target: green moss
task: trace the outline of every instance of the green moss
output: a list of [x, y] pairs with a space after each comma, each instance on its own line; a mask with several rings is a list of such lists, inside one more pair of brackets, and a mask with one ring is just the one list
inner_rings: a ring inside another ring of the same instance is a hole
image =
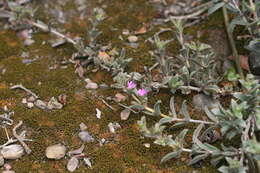
[[0, 33], [0, 60], [4, 58], [6, 58], [10, 56], [17, 55], [21, 52], [21, 48], [22, 48], [20, 41], [18, 40], [16, 35], [14, 31], [8, 30]]

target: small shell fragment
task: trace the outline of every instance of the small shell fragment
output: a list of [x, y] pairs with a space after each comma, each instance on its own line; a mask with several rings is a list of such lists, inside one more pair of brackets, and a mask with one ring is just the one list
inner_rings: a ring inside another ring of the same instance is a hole
[[92, 163], [90, 162], [90, 158], [85, 157], [83, 160], [84, 160], [85, 165], [91, 168], [92, 168]]
[[0, 157], [0, 167], [4, 165], [4, 158], [1, 154]]
[[45, 153], [47, 158], [52, 159], [56, 159], [56, 160], [60, 159], [64, 157], [66, 152], [66, 148], [65, 146], [60, 144], [55, 144], [57, 145], [54, 145], [47, 147]]
[[101, 119], [101, 112], [97, 107], [96, 109], [96, 117], [99, 119]]
[[47, 105], [46, 102], [43, 101], [39, 99], [34, 102], [35, 106], [41, 109], [47, 109]]
[[14, 144], [6, 146], [1, 149], [0, 154], [6, 159], [17, 159], [21, 157], [22, 155], [23, 157], [24, 151], [24, 150], [22, 146], [18, 144]]
[[115, 133], [115, 131], [119, 128], [121, 128], [120, 124], [116, 122], [112, 123], [110, 122], [108, 125], [109, 130], [111, 133]]
[[85, 131], [81, 131], [78, 135], [80, 139], [84, 142], [89, 143], [94, 141], [94, 138], [88, 133], [90, 132]]
[[72, 157], [68, 162], [67, 166], [67, 170], [71, 172], [74, 172], [77, 168], [79, 164], [79, 160], [75, 157]]
[[85, 146], [83, 143], [80, 148], [70, 151], [66, 154], [69, 156], [82, 154], [83, 150], [84, 150]]
[[54, 109], [60, 109], [64, 106], [60, 103], [59, 103], [55, 97], [52, 97], [48, 103], [47, 102], [47, 107], [49, 110]]

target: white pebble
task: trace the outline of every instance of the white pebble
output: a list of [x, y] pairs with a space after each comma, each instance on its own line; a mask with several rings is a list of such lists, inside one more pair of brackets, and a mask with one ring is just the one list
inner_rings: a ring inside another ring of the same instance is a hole
[[132, 36], [134, 35], [128, 37], [128, 41], [131, 43], [137, 42], [138, 41], [138, 37], [136, 36]]

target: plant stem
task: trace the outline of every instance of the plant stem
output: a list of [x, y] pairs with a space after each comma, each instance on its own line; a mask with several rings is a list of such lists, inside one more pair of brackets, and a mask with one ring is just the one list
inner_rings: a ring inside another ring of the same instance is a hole
[[[161, 113], [160, 116], [166, 118], [172, 118], [173, 123], [174, 121], [177, 122], [189, 122], [193, 123], [206, 124], [212, 124], [210, 125], [215, 124], [217, 123], [205, 121], [199, 120], [189, 119], [189, 120], [177, 118], [174, 118], [172, 117]], [[153, 113], [155, 112], [155, 110], [149, 107], [145, 106], [145, 108], [144, 106], [145, 110], [150, 112]]]
[[193, 151], [190, 149], [182, 148], [181, 150], [185, 152], [187, 152], [191, 153]]
[[31, 25], [41, 29], [45, 31], [50, 32], [55, 35], [64, 39], [68, 42], [73, 43], [71, 44], [76, 45], [76, 42], [72, 39], [61, 33], [52, 28], [50, 28], [47, 26], [45, 26], [39, 23], [33, 22], [35, 21], [28, 20], [27, 22]]
[[242, 69], [240, 65], [240, 60], [237, 49], [236, 48], [232, 32], [231, 31], [229, 28], [229, 19], [227, 10], [225, 6], [222, 7], [222, 8], [224, 20], [225, 25], [227, 34], [228, 36], [229, 41], [232, 51], [233, 55], [235, 58], [236, 67], [241, 78], [244, 79], [244, 75]]

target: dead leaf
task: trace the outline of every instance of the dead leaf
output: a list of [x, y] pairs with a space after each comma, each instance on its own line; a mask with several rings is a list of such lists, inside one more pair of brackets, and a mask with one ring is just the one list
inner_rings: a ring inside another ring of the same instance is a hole
[[144, 34], [148, 31], [147, 30], [146, 26], [142, 26], [139, 30], [135, 31], [135, 34]]

